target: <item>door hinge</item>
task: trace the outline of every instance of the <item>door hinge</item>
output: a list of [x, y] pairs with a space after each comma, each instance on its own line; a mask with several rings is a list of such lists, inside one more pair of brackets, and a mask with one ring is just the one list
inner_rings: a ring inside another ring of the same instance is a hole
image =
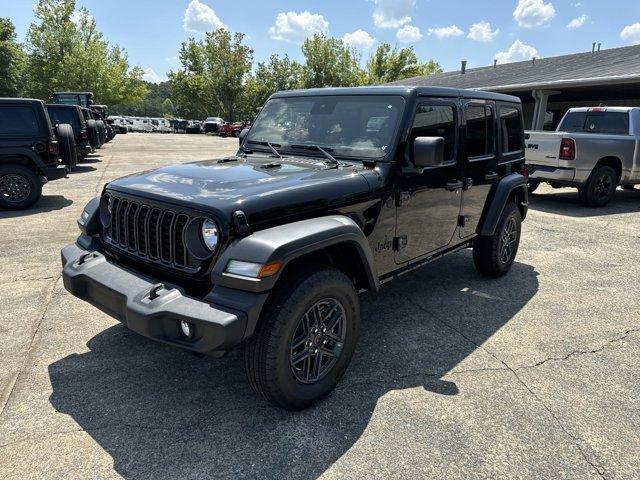
[[393, 251], [399, 251], [407, 247], [408, 240], [406, 235], [405, 235], [397, 237], [393, 237]]
[[464, 228], [466, 225], [468, 218], [467, 216], [463, 215], [459, 215], [458, 218], [458, 226], [462, 228]]

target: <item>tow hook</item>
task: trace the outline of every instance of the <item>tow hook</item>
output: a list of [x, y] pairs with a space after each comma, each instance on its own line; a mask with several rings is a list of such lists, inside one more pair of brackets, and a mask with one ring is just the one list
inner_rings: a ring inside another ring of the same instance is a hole
[[78, 266], [82, 265], [88, 261], [92, 259], [97, 258], [97, 256], [96, 252], [89, 252], [91, 253], [86, 253], [80, 256], [77, 262]]
[[160, 296], [158, 292], [164, 289], [164, 285], [162, 283], [158, 283], [151, 287], [150, 291], [148, 296], [149, 300], [154, 300]]

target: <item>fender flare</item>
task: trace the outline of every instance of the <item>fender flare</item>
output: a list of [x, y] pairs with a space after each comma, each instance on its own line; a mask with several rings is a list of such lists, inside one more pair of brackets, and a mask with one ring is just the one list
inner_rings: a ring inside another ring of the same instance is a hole
[[[293, 260], [302, 256], [336, 244], [347, 243], [355, 248], [359, 255], [358, 259], [354, 258], [353, 261], [360, 261], [365, 272], [370, 289], [375, 290], [379, 289], [379, 282], [371, 249], [363, 232], [353, 220], [343, 215], [330, 215], [286, 224], [259, 231], [245, 237], [233, 241], [222, 253], [216, 262], [212, 271], [212, 281], [214, 285], [240, 290], [255, 292], [265, 292], [273, 288], [287, 265]], [[284, 264], [277, 274], [263, 279], [255, 279], [224, 273], [230, 260], [238, 260], [263, 264], [279, 261]]]
[[499, 181], [493, 184], [489, 193], [481, 218], [478, 229], [479, 235], [486, 236], [490, 236], [494, 234], [499, 220], [502, 213], [512, 192], [518, 189], [522, 190], [523, 196], [522, 207], [524, 208], [523, 213], [523, 220], [526, 215], [528, 203], [527, 179], [522, 175], [518, 173], [513, 173], [504, 177]]
[[46, 168], [46, 165], [44, 163], [33, 150], [23, 147], [15, 147], [11, 148], [1, 148], [0, 152], [3, 155], [8, 155], [25, 157], [32, 161], [36, 167], [41, 168]]

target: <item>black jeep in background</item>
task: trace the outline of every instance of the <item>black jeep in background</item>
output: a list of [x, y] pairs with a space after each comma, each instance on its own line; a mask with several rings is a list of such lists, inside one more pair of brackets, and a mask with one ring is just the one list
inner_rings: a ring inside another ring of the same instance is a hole
[[100, 128], [99, 124], [94, 118], [93, 114], [90, 109], [81, 107], [81, 111], [86, 122], [89, 133], [89, 140], [91, 145], [94, 150], [101, 148], [104, 142], [103, 138], [107, 136], [104, 133]]
[[309, 406], [330, 392], [345, 372], [355, 348], [360, 324], [359, 291], [376, 291], [387, 281], [460, 249], [472, 248], [474, 265], [481, 274], [496, 278], [507, 273], [515, 260], [527, 207], [522, 110], [519, 98], [493, 93], [429, 87], [364, 87], [281, 92], [270, 97], [249, 130], [242, 133], [240, 149], [234, 157], [166, 167], [112, 181], [85, 208], [79, 221], [81, 236], [62, 251], [64, 285], [72, 294], [89, 302], [146, 337], [198, 353], [219, 356], [241, 343], [249, 382], [256, 391], [274, 404], [295, 410]]
[[61, 163], [58, 139], [44, 104], [41, 100], [26, 99], [0, 98], [0, 208], [15, 210], [28, 208], [41, 197], [43, 183], [64, 177], [68, 168]]
[[72, 127], [75, 141], [77, 155], [79, 159], [83, 159], [92, 152], [92, 147], [89, 138], [89, 133], [86, 121], [79, 106], [71, 105], [47, 104], [47, 109], [50, 119], [54, 125], [61, 124], [67, 124]]

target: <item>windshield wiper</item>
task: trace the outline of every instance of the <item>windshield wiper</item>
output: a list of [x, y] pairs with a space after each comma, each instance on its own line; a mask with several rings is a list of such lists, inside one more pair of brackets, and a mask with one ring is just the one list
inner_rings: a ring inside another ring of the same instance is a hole
[[270, 148], [270, 149], [277, 158], [282, 159], [282, 158], [281, 154], [277, 151], [275, 147], [281, 147], [281, 145], [276, 143], [271, 143], [267, 141], [249, 141], [246, 143], [252, 144], [266, 146]]
[[328, 152], [334, 150], [328, 147], [325, 149], [317, 145], [300, 145], [292, 144], [291, 148], [299, 149], [316, 150], [320, 152], [328, 159], [324, 162], [333, 166], [338, 166], [339, 162]]

